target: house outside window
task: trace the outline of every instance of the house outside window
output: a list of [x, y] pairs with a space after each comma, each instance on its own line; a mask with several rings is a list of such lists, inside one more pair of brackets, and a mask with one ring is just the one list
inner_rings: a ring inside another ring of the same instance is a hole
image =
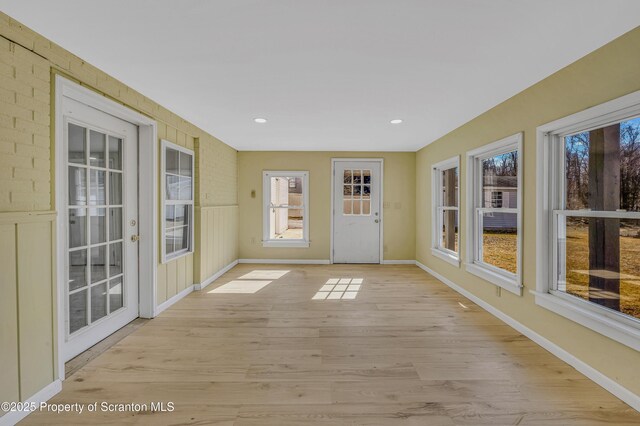
[[538, 239], [538, 266], [539, 274], [536, 290], [536, 303], [636, 349], [640, 350], [640, 222], [640, 91], [538, 128], [539, 195], [538, 219], [540, 224]]
[[263, 247], [309, 247], [308, 179], [309, 175], [307, 171], [264, 171], [263, 176]]
[[467, 259], [466, 270], [498, 286], [518, 295], [522, 293], [521, 274], [521, 249], [522, 241], [521, 212], [522, 134], [519, 133], [467, 153], [468, 188], [467, 195], [467, 227], [469, 234], [467, 241]]

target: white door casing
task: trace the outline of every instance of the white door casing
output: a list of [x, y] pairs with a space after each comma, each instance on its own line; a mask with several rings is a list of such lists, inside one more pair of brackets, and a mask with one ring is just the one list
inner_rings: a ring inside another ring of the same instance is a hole
[[382, 189], [382, 160], [374, 159], [333, 159], [333, 186], [332, 190], [333, 206], [332, 229], [332, 263], [382, 263], [382, 211], [381, 207]]
[[138, 317], [139, 310], [138, 267], [138, 245], [136, 240], [138, 233], [138, 127], [72, 99], [64, 97], [62, 101], [62, 119], [65, 162], [63, 173], [66, 191], [57, 195], [64, 198], [65, 208], [59, 212], [67, 231], [58, 237], [64, 239], [64, 279], [65, 334], [62, 356], [67, 361]]

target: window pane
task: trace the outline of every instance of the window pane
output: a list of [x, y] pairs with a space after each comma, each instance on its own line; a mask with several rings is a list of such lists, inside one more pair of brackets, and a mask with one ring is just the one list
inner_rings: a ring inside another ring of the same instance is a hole
[[167, 200], [179, 200], [179, 195], [180, 179], [178, 176], [166, 175], [166, 181], [165, 196]]
[[123, 270], [122, 263], [123, 260], [122, 255], [122, 241], [117, 243], [113, 243], [109, 245], [110, 258], [109, 263], [110, 261], [109, 276], [112, 277], [121, 274]]
[[102, 205], [106, 204], [105, 191], [105, 172], [98, 170], [89, 170], [90, 186], [90, 192], [89, 205]]
[[172, 254], [174, 251], [174, 229], [170, 229], [166, 231], [165, 238], [165, 254], [168, 255]]
[[90, 130], [90, 165], [97, 167], [105, 167], [105, 151], [106, 135], [102, 133], [92, 130]]
[[103, 283], [98, 285], [91, 288], [91, 321], [93, 322], [107, 315], [107, 283]]
[[631, 211], [640, 211], [640, 117], [609, 126], [564, 137], [566, 192], [566, 208], [570, 210], [585, 209], [612, 211], [620, 209]]
[[99, 247], [94, 247], [90, 249], [91, 255], [91, 283], [93, 283], [104, 280], [106, 277], [106, 246], [101, 246]]
[[86, 224], [86, 208], [71, 208], [69, 211], [69, 248], [84, 246], [87, 244], [86, 233], [87, 235]]
[[110, 191], [109, 201], [111, 205], [122, 205], [122, 173], [116, 172], [109, 172], [110, 183], [110, 188], [109, 193]]
[[166, 167], [165, 168], [166, 173], [177, 175], [179, 174], [179, 151], [169, 148], [167, 148], [165, 152]]
[[454, 210], [443, 210], [442, 213], [443, 220], [442, 223], [442, 233], [441, 248], [447, 249], [458, 253], [458, 212]]
[[186, 222], [186, 218], [185, 216], [188, 211], [187, 206], [183, 205], [175, 205], [174, 225], [172, 226], [182, 226], [187, 224]]
[[288, 205], [295, 206], [303, 206], [303, 199], [302, 188], [303, 182], [301, 177], [289, 177], [283, 176], [281, 177], [270, 177], [270, 203], [274, 206], [284, 206]]
[[85, 249], [69, 252], [69, 292], [87, 285], [87, 250]]
[[303, 229], [304, 209], [272, 208], [270, 210], [270, 239], [303, 239]]
[[559, 216], [558, 267], [558, 290], [565, 292], [611, 309], [640, 319], [640, 220], [603, 218], [569, 217]]
[[109, 136], [109, 168], [113, 169], [122, 170], [122, 139], [111, 136]]
[[188, 154], [181, 152], [179, 153], [179, 157], [180, 175], [182, 176], [186, 176], [191, 177], [192, 175], [192, 156]]
[[443, 191], [442, 196], [442, 205], [450, 207], [458, 207], [458, 167], [445, 170], [441, 171], [442, 179], [442, 187]]
[[190, 230], [188, 226], [185, 226], [180, 228], [176, 228], [175, 241], [175, 251], [185, 250], [189, 248]]
[[73, 167], [68, 167], [68, 181], [69, 191], [68, 195], [69, 199], [69, 205], [87, 205], [86, 170], [85, 168]]
[[68, 132], [68, 159], [69, 163], [86, 164], [86, 128], [69, 123]]
[[69, 296], [69, 332], [72, 333], [82, 328], [87, 325], [87, 290], [83, 290]]
[[173, 205], [166, 205], [165, 210], [165, 228], [171, 228], [174, 226], [175, 212], [175, 206]]
[[106, 242], [106, 209], [102, 208], [89, 208], [90, 220], [90, 226], [91, 244], [97, 244], [101, 243]]
[[118, 207], [119, 208], [109, 208], [110, 215], [109, 220], [109, 237], [110, 241], [122, 239], [122, 208]]
[[179, 185], [179, 200], [192, 200], [192, 178], [186, 177], [180, 177], [179, 180], [180, 184]]
[[109, 281], [109, 309], [110, 313], [114, 312], [119, 309], [123, 306], [123, 292], [122, 277], [113, 279]]
[[482, 213], [481, 217], [483, 237], [482, 240], [482, 261], [496, 267], [512, 273], [517, 273], [517, 213], [511, 213], [493, 212], [491, 213]]
[[482, 195], [482, 207], [492, 207], [492, 193], [500, 190], [503, 194], [503, 203], [501, 208], [517, 208], [517, 192], [518, 188], [517, 175], [517, 150], [503, 154], [497, 155], [488, 159], [482, 160], [483, 188]]

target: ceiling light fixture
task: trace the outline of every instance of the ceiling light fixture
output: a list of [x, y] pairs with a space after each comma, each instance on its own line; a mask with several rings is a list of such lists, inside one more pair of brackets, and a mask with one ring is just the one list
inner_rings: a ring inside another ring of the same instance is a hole
[[389, 122], [392, 124], [399, 124], [403, 122], [403, 120], [401, 119], [393, 119]]
[[264, 118], [256, 118], [255, 117], [254, 122], [262, 124], [266, 123], [268, 121]]

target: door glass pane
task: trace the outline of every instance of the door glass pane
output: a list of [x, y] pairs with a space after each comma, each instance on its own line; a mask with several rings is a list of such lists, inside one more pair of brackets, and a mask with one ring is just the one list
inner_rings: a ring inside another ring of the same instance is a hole
[[353, 183], [356, 184], [361, 184], [362, 182], [362, 178], [361, 171], [359, 170], [353, 170]]
[[122, 173], [116, 172], [110, 172], [109, 175], [110, 180], [109, 182], [110, 186], [109, 193], [110, 191], [109, 200], [110, 205], [122, 205]]
[[352, 214], [352, 199], [350, 198], [344, 198], [343, 203], [343, 214], [348, 215]]
[[167, 200], [179, 200], [179, 193], [180, 179], [178, 176], [166, 175], [166, 187], [165, 191]]
[[106, 246], [100, 246], [91, 248], [91, 284], [106, 279]]
[[106, 208], [89, 208], [90, 219], [91, 229], [90, 228], [91, 242], [92, 244], [96, 244], [106, 242]]
[[68, 161], [71, 163], [86, 164], [86, 128], [69, 123], [68, 130]]
[[107, 315], [107, 284], [106, 282], [95, 286], [91, 288], [91, 321], [93, 322]]
[[109, 245], [110, 255], [110, 276], [112, 277], [118, 275], [122, 273], [122, 242], [114, 243]]
[[90, 192], [89, 205], [106, 205], [105, 180], [105, 172], [100, 170], [94, 170], [89, 170], [90, 182]]
[[122, 239], [122, 208], [118, 207], [116, 208], [109, 208], [110, 215], [109, 220], [109, 237], [110, 241]]
[[72, 333], [87, 325], [87, 290], [82, 290], [69, 296], [69, 332]]
[[90, 166], [101, 167], [105, 167], [105, 151], [106, 135], [102, 133], [92, 130], [90, 130]]
[[344, 185], [343, 188], [343, 195], [346, 197], [350, 197], [352, 194], [352, 185]]
[[483, 236], [482, 243], [482, 261], [489, 264], [512, 273], [517, 273], [517, 213], [491, 212], [489, 213], [485, 212], [481, 214]]
[[350, 170], [345, 170], [344, 173], [344, 183], [347, 184], [351, 184], [352, 182], [352, 171]]
[[361, 213], [361, 200], [359, 199], [354, 199], [353, 206], [353, 214], [356, 215], [360, 215]]
[[370, 201], [368, 198], [367, 200], [363, 200], [362, 205], [362, 214], [365, 215], [370, 215]]
[[180, 175], [183, 176], [187, 176], [191, 177], [192, 175], [192, 159], [191, 155], [181, 152], [179, 153], [179, 157]]
[[113, 169], [122, 170], [122, 139], [111, 136], [109, 136], [109, 168]]
[[176, 150], [167, 147], [166, 151], [166, 166], [165, 171], [170, 174], [179, 175], [179, 152]]
[[192, 178], [184, 177], [180, 177], [179, 194], [179, 199], [182, 200], [191, 200], [192, 196]]
[[69, 205], [86, 205], [87, 201], [86, 186], [86, 169], [77, 167], [68, 167], [69, 202]]
[[87, 252], [86, 248], [81, 250], [73, 251], [69, 253], [69, 292], [87, 285]]
[[363, 170], [363, 183], [366, 184], [371, 184], [371, 171], [369, 170]]
[[113, 279], [109, 281], [109, 309], [110, 313], [114, 312], [119, 309], [123, 306], [123, 290], [122, 277]]
[[87, 245], [86, 234], [86, 208], [71, 208], [69, 211], [69, 248], [73, 248]]

